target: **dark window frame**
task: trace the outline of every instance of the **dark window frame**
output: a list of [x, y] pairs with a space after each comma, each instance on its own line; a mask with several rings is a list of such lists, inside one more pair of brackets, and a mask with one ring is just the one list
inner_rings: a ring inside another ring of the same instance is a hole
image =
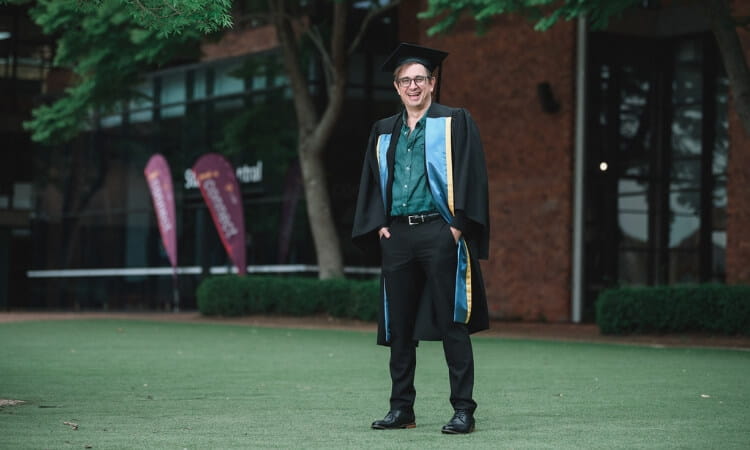
[[[713, 220], [715, 188], [727, 174], [714, 174], [713, 163], [717, 137], [717, 80], [723, 75], [721, 63], [713, 38], [708, 32], [672, 37], [637, 37], [601, 32], [590, 33], [588, 103], [585, 187], [585, 282], [587, 289], [585, 315], [591, 316], [596, 295], [604, 288], [624, 284], [621, 274], [623, 256], [631, 255], [636, 260], [645, 262], [645, 277], [640, 284], [651, 285], [670, 283], [670, 266], [683, 258], [674, 258], [679, 253], [698, 260], [698, 282], [722, 281], [722, 274], [713, 273], [716, 265], [712, 236], [715, 230]], [[672, 128], [675, 119], [673, 86], [677, 78], [674, 69], [678, 45], [691, 40], [698, 42], [702, 53], [701, 119], [700, 130], [701, 154], [677, 158], [673, 155]], [[670, 226], [675, 214], [670, 204], [670, 196], [678, 192], [692, 193], [690, 185], [685, 191], [672, 186], [678, 180], [672, 171], [674, 162], [691, 161], [700, 162], [699, 188], [696, 192], [700, 201], [697, 247], [677, 248], [670, 245]], [[643, 157], [648, 167], [645, 173], [625, 174], [625, 152], [622, 148], [622, 96], [626, 81], [640, 81], [640, 75], [650, 83], [644, 90], [645, 105], [635, 105], [636, 120], [648, 121]], [[645, 181], [647, 201], [648, 229], [645, 245], [624, 244], [619, 221], [621, 213], [619, 183], [623, 180]], [[608, 172], [601, 172], [598, 165], [602, 161], [609, 162]], [[622, 72], [627, 65], [637, 68], [627, 76]], [[604, 77], [601, 72], [606, 64], [607, 72]]]

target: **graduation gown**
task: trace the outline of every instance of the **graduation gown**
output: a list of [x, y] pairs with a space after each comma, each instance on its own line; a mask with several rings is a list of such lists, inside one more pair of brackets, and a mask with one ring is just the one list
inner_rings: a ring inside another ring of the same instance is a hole
[[[463, 231], [457, 247], [456, 289], [453, 310], [454, 321], [466, 323], [471, 333], [487, 329], [489, 325], [486, 296], [478, 259], [486, 259], [488, 255], [489, 234], [488, 187], [485, 159], [478, 130], [468, 111], [433, 103], [426, 112], [425, 143], [426, 172], [430, 189], [439, 212], [447, 222]], [[401, 113], [375, 122], [371, 132], [363, 165], [353, 226], [352, 237], [354, 244], [366, 252], [380, 252], [378, 230], [390, 223], [391, 192], [396, 146], [403, 121]], [[442, 336], [434, 319], [433, 304], [426, 294], [420, 299], [415, 327], [414, 340], [441, 340]], [[381, 277], [381, 297], [378, 326], [378, 345], [389, 345], [388, 314], [388, 301]]]

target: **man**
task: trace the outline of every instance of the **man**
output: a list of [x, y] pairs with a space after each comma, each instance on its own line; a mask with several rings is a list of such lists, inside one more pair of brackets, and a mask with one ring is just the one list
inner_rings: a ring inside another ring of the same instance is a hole
[[402, 113], [377, 121], [373, 127], [364, 161], [352, 234], [354, 243], [364, 250], [380, 251], [382, 262], [382, 299], [379, 317], [378, 344], [390, 346], [390, 372], [392, 383], [390, 410], [383, 420], [372, 423], [373, 429], [398, 429], [415, 427], [414, 403], [416, 394], [414, 386], [416, 347], [419, 340], [442, 340], [449, 373], [453, 417], [441, 430], [447, 434], [471, 433], [475, 427], [474, 412], [477, 406], [473, 398], [474, 366], [470, 334], [488, 328], [488, 311], [478, 258], [487, 259], [489, 232], [487, 178], [483, 151], [476, 125], [466, 110], [446, 107], [431, 100], [436, 87], [435, 71], [448, 53], [402, 42], [384, 64], [383, 69], [394, 73], [394, 86], [404, 106]]

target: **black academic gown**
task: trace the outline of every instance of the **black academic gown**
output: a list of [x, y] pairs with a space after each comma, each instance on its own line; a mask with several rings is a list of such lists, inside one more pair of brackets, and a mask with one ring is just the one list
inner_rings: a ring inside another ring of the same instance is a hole
[[[489, 234], [488, 187], [485, 159], [478, 130], [468, 111], [433, 103], [426, 113], [428, 118], [451, 117], [450, 140], [452, 148], [452, 184], [454, 213], [451, 219], [451, 224], [462, 230], [471, 261], [472, 312], [467, 325], [471, 333], [487, 329], [489, 325], [486, 296], [478, 259], [486, 259], [488, 255]], [[377, 121], [372, 128], [364, 160], [354, 220], [352, 236], [354, 244], [366, 252], [380, 252], [378, 230], [390, 223], [389, 208], [384, 207], [391, 204], [391, 190], [396, 146], [402, 124], [402, 113]], [[414, 340], [441, 340], [442, 336], [434, 320], [433, 303], [424, 297], [420, 301], [415, 328]], [[381, 279], [381, 296], [378, 333], [378, 345], [388, 345], [384, 316], [384, 291]], [[388, 150], [378, 148], [382, 135], [390, 135]], [[384, 178], [378, 154], [386, 156], [388, 171]]]

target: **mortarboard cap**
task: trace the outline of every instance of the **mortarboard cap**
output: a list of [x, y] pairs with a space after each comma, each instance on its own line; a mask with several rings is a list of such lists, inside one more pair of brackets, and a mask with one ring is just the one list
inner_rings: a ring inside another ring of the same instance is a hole
[[448, 54], [447, 52], [407, 43], [400, 43], [394, 51], [386, 60], [383, 64], [382, 70], [388, 72], [394, 72], [400, 66], [406, 63], [415, 62], [423, 65], [427, 68], [429, 72], [433, 72], [436, 68], [440, 66], [442, 62]]

